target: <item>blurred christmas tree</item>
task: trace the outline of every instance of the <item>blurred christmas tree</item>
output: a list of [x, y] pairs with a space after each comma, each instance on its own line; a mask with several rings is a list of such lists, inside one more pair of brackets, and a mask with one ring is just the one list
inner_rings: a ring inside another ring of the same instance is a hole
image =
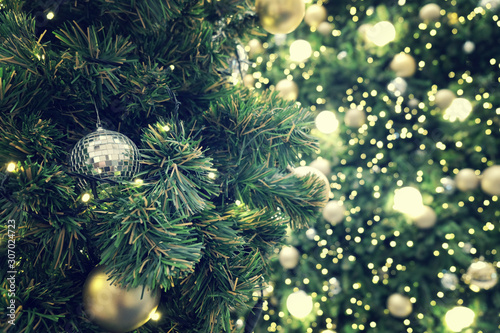
[[500, 263], [500, 211], [498, 201], [500, 194], [500, 104], [499, 79], [500, 2], [471, 0], [430, 2], [412, 1], [329, 0], [308, 2], [303, 23], [292, 33], [251, 39], [245, 46], [254, 65], [244, 83], [257, 90], [273, 86], [286, 98], [295, 99], [316, 113], [316, 134], [320, 139], [320, 151], [302, 156], [302, 163], [316, 167], [328, 176], [332, 190], [331, 199], [314, 226], [301, 232], [291, 232], [287, 247], [277, 254], [272, 264], [275, 269], [267, 290], [262, 320], [255, 332], [319, 332], [323, 333], [380, 332], [476, 332], [491, 333], [500, 331], [500, 292], [497, 273]]
[[269, 92], [255, 93], [232, 83], [246, 71], [239, 41], [251, 29], [258, 29], [253, 5], [237, 0], [207, 1], [132, 0], [128, 1], [44, 1], [0, 0], [0, 292], [0, 331], [5, 332], [128, 332], [219, 332], [242, 331], [235, 324], [236, 314], [254, 306], [252, 295], [261, 288], [268, 271], [267, 258], [286, 235], [286, 225], [303, 225], [317, 214], [328, 188], [312, 176], [296, 176], [291, 168], [298, 163], [300, 154], [311, 155], [318, 147], [309, 133], [312, 122], [308, 111]]

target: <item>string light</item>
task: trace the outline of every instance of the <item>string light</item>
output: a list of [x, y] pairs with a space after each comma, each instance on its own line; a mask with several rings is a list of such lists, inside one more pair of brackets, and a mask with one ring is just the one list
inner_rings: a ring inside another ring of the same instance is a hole
[[90, 195], [89, 193], [84, 193], [82, 196], [81, 200], [83, 201], [81, 202], [87, 202], [89, 201], [91, 196]]
[[7, 166], [7, 171], [10, 172], [14, 172], [16, 169], [17, 164], [13, 162], [10, 162]]
[[300, 290], [293, 293], [288, 296], [286, 304], [288, 310], [292, 316], [299, 318], [304, 318], [311, 313], [313, 308], [313, 304], [312, 297], [306, 294], [304, 290]]
[[384, 46], [391, 42], [395, 40], [396, 36], [396, 30], [394, 26], [391, 22], [386, 21], [382, 21], [377, 23], [366, 32], [367, 39], [373, 43], [378, 46]]
[[156, 311], [152, 313], [150, 317], [151, 320], [156, 321], [160, 319], [160, 317], [161, 317], [159, 312]]
[[316, 116], [315, 121], [316, 128], [321, 132], [325, 134], [329, 134], [334, 132], [338, 128], [339, 124], [339, 122], [336, 117], [334, 113], [331, 111], [322, 111]]
[[445, 316], [445, 321], [448, 328], [454, 332], [461, 332], [465, 328], [469, 327], [474, 321], [475, 317], [475, 313], [470, 309], [466, 307], [462, 306], [456, 306], [448, 311]]
[[312, 48], [309, 42], [305, 40], [300, 39], [293, 41], [290, 47], [290, 60], [297, 62], [303, 62], [312, 56]]
[[394, 204], [393, 209], [408, 215], [417, 217], [421, 215], [425, 208], [423, 201], [422, 196], [418, 189], [408, 186], [395, 190], [394, 199]]

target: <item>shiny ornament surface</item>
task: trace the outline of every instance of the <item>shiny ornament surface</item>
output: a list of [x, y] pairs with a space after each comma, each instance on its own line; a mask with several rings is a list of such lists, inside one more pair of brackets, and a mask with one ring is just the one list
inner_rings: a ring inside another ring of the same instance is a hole
[[100, 127], [95, 131], [81, 138], [71, 151], [70, 161], [72, 171], [81, 174], [96, 177], [102, 179], [108, 179], [117, 180], [122, 179], [130, 181], [139, 170], [140, 153], [136, 145], [127, 137], [120, 133], [103, 129]]
[[327, 16], [327, 12], [325, 8], [321, 5], [313, 4], [308, 7], [305, 13], [304, 21], [310, 26], [313, 27], [318, 27], [320, 23], [324, 22], [326, 20]]
[[424, 20], [425, 21], [435, 21], [439, 20], [441, 16], [440, 12], [442, 8], [438, 5], [434, 3], [430, 3], [425, 5], [420, 9], [419, 14], [420, 19]]
[[160, 300], [160, 293], [159, 289], [152, 291], [147, 288], [143, 290], [141, 286], [127, 290], [115, 284], [110, 284], [109, 275], [105, 273], [105, 266], [97, 266], [88, 276], [83, 288], [83, 301], [85, 312], [90, 320], [102, 328], [111, 332], [128, 332], [137, 328], [143, 325], [149, 320], [151, 315], [155, 312]]
[[299, 93], [299, 89], [297, 84], [294, 81], [285, 79], [279, 81], [276, 85], [276, 90], [280, 93], [277, 95], [284, 99], [288, 100], [293, 101], [297, 99]]
[[428, 206], [424, 206], [424, 208], [420, 215], [416, 216], [412, 218], [413, 222], [414, 225], [421, 229], [428, 229], [434, 227], [436, 223], [437, 219], [437, 215], [434, 210], [430, 207]]
[[336, 225], [344, 220], [345, 216], [345, 208], [341, 202], [334, 200], [332, 200], [327, 203], [323, 209], [322, 214], [323, 218], [331, 224]]
[[479, 179], [477, 175], [475, 174], [474, 170], [469, 168], [465, 168], [465, 169], [460, 170], [456, 176], [455, 177], [455, 181], [457, 188], [461, 191], [469, 191], [473, 190], [477, 188], [479, 184]]
[[413, 310], [412, 304], [409, 298], [405, 296], [398, 293], [390, 295], [387, 301], [387, 307], [391, 315], [398, 318], [405, 318], [410, 315]]
[[447, 108], [451, 105], [452, 102], [456, 97], [455, 93], [449, 89], [441, 89], [436, 92], [434, 103], [439, 107], [439, 108], [443, 110]]
[[396, 76], [403, 77], [410, 77], [414, 75], [416, 71], [417, 65], [415, 59], [410, 55], [406, 53], [400, 53], [396, 54], [390, 64], [390, 68], [395, 72]]
[[331, 35], [332, 32], [334, 27], [331, 23], [324, 21], [319, 24], [317, 28], [317, 31], [324, 36], [328, 36]]
[[310, 163], [310, 166], [317, 169], [321, 172], [326, 176], [328, 176], [331, 172], [331, 164], [329, 160], [319, 157]]
[[361, 127], [365, 122], [366, 120], [366, 116], [365, 111], [354, 108], [350, 108], [346, 113], [344, 118], [344, 122], [348, 127], [357, 128]]
[[494, 165], [489, 167], [483, 171], [482, 176], [481, 183], [481, 187], [484, 192], [490, 195], [500, 196], [500, 165]]
[[283, 246], [279, 254], [279, 261], [283, 268], [286, 269], [292, 269], [296, 267], [298, 265], [300, 257], [300, 253], [299, 252], [295, 247], [291, 246]]
[[459, 280], [456, 274], [449, 272], [445, 272], [442, 277], [441, 279], [441, 283], [443, 287], [449, 290], [455, 290], [457, 287], [459, 283]]
[[263, 28], [270, 33], [275, 34], [287, 34], [295, 30], [301, 23], [305, 15], [305, 4], [303, 0], [257, 0], [255, 7], [260, 19], [260, 22]]
[[487, 290], [492, 288], [496, 285], [498, 281], [498, 277], [496, 269], [494, 265], [490, 263], [481, 260], [471, 264], [467, 271], [463, 277], [465, 283], [469, 284], [471, 289], [477, 292], [482, 289]]
[[463, 49], [466, 54], [468, 54], [472, 53], [475, 49], [475, 43], [471, 41], [466, 41], [463, 46]]
[[326, 176], [321, 172], [317, 169], [310, 166], [304, 166], [293, 169], [293, 173], [298, 177], [305, 177], [309, 175], [314, 175], [318, 178], [318, 182], [320, 182], [324, 184], [323, 195], [323, 201], [324, 205], [323, 206], [328, 202], [330, 193], [330, 185], [328, 180]]

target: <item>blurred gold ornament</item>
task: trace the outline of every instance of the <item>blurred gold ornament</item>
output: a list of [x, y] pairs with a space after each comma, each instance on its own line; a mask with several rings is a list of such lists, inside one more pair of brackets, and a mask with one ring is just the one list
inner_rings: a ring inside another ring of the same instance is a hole
[[435, 95], [435, 99], [434, 101], [437, 106], [441, 109], [443, 110], [447, 108], [451, 105], [452, 102], [456, 97], [455, 93], [449, 89], [439, 89]]
[[326, 20], [327, 16], [327, 12], [325, 8], [321, 5], [314, 4], [310, 6], [306, 9], [304, 20], [309, 26], [314, 27], [318, 27], [318, 25]]
[[110, 276], [105, 273], [105, 266], [98, 266], [91, 271], [83, 287], [83, 299], [85, 311], [91, 321], [104, 329], [114, 333], [117, 332], [127, 332], [135, 329], [145, 324], [156, 310], [160, 299], [160, 293], [159, 289], [152, 291], [146, 287], [143, 291], [142, 285], [128, 290], [115, 284], [111, 284], [109, 280]]
[[297, 84], [293, 81], [291, 80], [283, 79], [276, 84], [276, 90], [280, 93], [277, 95], [284, 99], [292, 101], [297, 99], [299, 93], [299, 89]]
[[469, 284], [471, 289], [476, 292], [478, 292], [482, 289], [487, 290], [492, 288], [496, 285], [498, 281], [498, 277], [495, 266], [493, 264], [480, 260], [471, 264], [467, 271], [463, 276], [465, 283]]
[[413, 310], [412, 304], [409, 298], [405, 296], [398, 293], [390, 295], [387, 301], [387, 307], [391, 315], [398, 318], [405, 318], [410, 315]]
[[248, 56], [252, 58], [259, 54], [263, 53], [264, 51], [263, 45], [262, 44], [260, 40], [256, 39], [253, 39], [248, 42]]
[[410, 77], [414, 75], [416, 71], [417, 65], [415, 59], [411, 55], [401, 52], [403, 53], [396, 54], [390, 64], [390, 68], [396, 73], [396, 76], [403, 77]]
[[490, 195], [500, 196], [500, 165], [494, 165], [489, 167], [483, 171], [482, 176], [481, 183], [481, 187], [484, 192]]
[[305, 14], [305, 4], [303, 0], [256, 0], [256, 4], [255, 7], [260, 19], [260, 22], [263, 28], [270, 33], [275, 34], [287, 34], [295, 30], [299, 26], [303, 19]]
[[330, 161], [321, 157], [318, 157], [318, 158], [311, 162], [310, 165], [312, 167], [317, 169], [321, 172], [326, 176], [328, 176], [331, 172], [331, 165]]
[[437, 219], [437, 215], [434, 210], [430, 207], [428, 206], [424, 206], [424, 208], [422, 212], [417, 216], [412, 217], [413, 223], [416, 226], [421, 229], [428, 229], [433, 227], [436, 223]]
[[253, 88], [255, 83], [255, 79], [254, 79], [253, 75], [250, 74], [246, 74], [243, 78], [243, 82], [245, 86], [245, 87], [249, 88]]
[[278, 258], [280, 263], [284, 269], [291, 269], [295, 268], [298, 264], [300, 259], [300, 254], [298, 250], [294, 247], [292, 246], [283, 246], [281, 250], [280, 251]]
[[345, 208], [341, 201], [332, 200], [327, 203], [323, 209], [322, 214], [324, 219], [333, 225], [336, 225], [344, 220], [345, 216]]
[[332, 32], [334, 27], [333, 24], [329, 23], [330, 22], [323, 21], [318, 25], [317, 30], [320, 33], [325, 36], [327, 36], [331, 35]]
[[424, 21], [437, 21], [440, 19], [441, 15], [440, 10], [441, 12], [441, 7], [438, 5], [434, 3], [429, 3], [421, 8], [419, 14], [420, 19]]
[[321, 172], [317, 169], [313, 167], [309, 166], [303, 166], [293, 169], [293, 173], [298, 177], [304, 177], [312, 175], [317, 177], [317, 182], [319, 182], [323, 183], [324, 187], [323, 192], [323, 206], [322, 204], [323, 208], [329, 200], [330, 190], [330, 185], [327, 177]]
[[366, 120], [366, 116], [365, 111], [355, 108], [350, 108], [346, 113], [344, 119], [345, 124], [349, 127], [358, 128], [362, 126], [365, 122]]
[[479, 179], [474, 170], [470, 168], [466, 168], [461, 170], [460, 170], [455, 177], [455, 182], [456, 186], [459, 190], [464, 192], [474, 190], [478, 187], [479, 183]]

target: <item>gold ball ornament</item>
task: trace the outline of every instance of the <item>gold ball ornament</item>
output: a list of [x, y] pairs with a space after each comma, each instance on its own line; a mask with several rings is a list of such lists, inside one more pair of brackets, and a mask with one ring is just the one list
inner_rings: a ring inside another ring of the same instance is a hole
[[399, 293], [395, 293], [390, 296], [387, 301], [387, 307], [391, 315], [398, 318], [405, 318], [409, 316], [413, 310], [412, 304], [409, 298]]
[[253, 88], [255, 83], [255, 79], [254, 79], [253, 75], [249, 74], [246, 74], [243, 78], [243, 82], [245, 87], [249, 88]]
[[317, 30], [320, 33], [325, 36], [327, 36], [331, 35], [332, 32], [334, 27], [333, 24], [329, 23], [330, 22], [323, 21], [318, 25]]
[[309, 26], [314, 27], [318, 27], [318, 25], [326, 20], [327, 16], [327, 12], [324, 6], [315, 4], [314, 4], [310, 6], [306, 9], [304, 20]]
[[449, 107], [453, 101], [456, 97], [455, 93], [452, 91], [448, 89], [441, 89], [436, 93], [435, 98], [435, 103], [439, 108], [443, 110]]
[[346, 113], [344, 118], [344, 122], [348, 127], [357, 128], [361, 127], [365, 122], [366, 120], [366, 116], [365, 111], [354, 108], [353, 109], [349, 109]]
[[156, 310], [158, 306], [160, 298], [160, 293], [159, 289], [152, 291], [147, 288], [143, 290], [142, 286], [128, 290], [115, 284], [110, 284], [109, 275], [105, 273], [105, 266], [98, 266], [91, 271], [83, 287], [83, 301], [85, 311], [91, 321], [104, 329], [114, 333], [131, 331], [145, 324]]
[[292, 269], [296, 267], [298, 265], [300, 257], [300, 253], [299, 252], [295, 247], [291, 246], [283, 246], [279, 254], [279, 261], [283, 268], [286, 269]]
[[437, 219], [437, 215], [434, 210], [430, 207], [425, 205], [420, 214], [412, 218], [413, 222], [414, 225], [421, 229], [428, 229], [433, 227], [436, 223]]
[[333, 225], [336, 225], [343, 221], [345, 217], [345, 208], [341, 201], [332, 200], [327, 203], [323, 209], [322, 214], [324, 219]]
[[438, 5], [434, 3], [429, 3], [421, 8], [419, 12], [419, 16], [421, 20], [426, 21], [437, 21], [440, 19], [441, 15], [440, 10], [441, 12], [441, 7]]
[[495, 267], [493, 264], [479, 260], [471, 264], [467, 271], [463, 276], [464, 281], [468, 284], [473, 291], [477, 292], [482, 289], [487, 290], [493, 288], [497, 284], [498, 280], [498, 275]]
[[494, 165], [489, 167], [483, 171], [482, 176], [481, 183], [481, 187], [484, 192], [490, 195], [500, 196], [500, 165]]
[[474, 170], [469, 168], [465, 168], [465, 169], [460, 170], [455, 177], [455, 182], [456, 186], [459, 190], [464, 192], [474, 190], [478, 187], [479, 183], [479, 179]]
[[253, 57], [264, 52], [264, 49], [262, 44], [260, 40], [256, 39], [253, 39], [248, 42], [248, 51], [249, 57], [253, 58]]
[[287, 34], [295, 30], [301, 23], [305, 15], [305, 4], [303, 0], [256, 0], [255, 9], [259, 16], [262, 27], [271, 34]]
[[311, 174], [317, 177], [317, 182], [321, 182], [324, 186], [323, 193], [323, 207], [326, 205], [329, 200], [330, 190], [330, 185], [328, 179], [322, 172], [315, 168], [310, 166], [303, 166], [293, 169], [293, 173], [298, 177], [305, 177], [311, 175]]
[[390, 64], [390, 68], [395, 72], [396, 76], [401, 77], [410, 77], [414, 75], [416, 71], [417, 65], [415, 59], [411, 55], [401, 52], [403, 53], [396, 54]]
[[329, 161], [329, 160], [319, 157], [310, 163], [310, 166], [317, 169], [326, 176], [328, 176], [331, 172], [331, 164]]
[[293, 101], [297, 99], [299, 93], [299, 89], [297, 84], [293, 81], [291, 80], [283, 79], [277, 83], [275, 89], [280, 93], [277, 95], [284, 99], [291, 101]]

